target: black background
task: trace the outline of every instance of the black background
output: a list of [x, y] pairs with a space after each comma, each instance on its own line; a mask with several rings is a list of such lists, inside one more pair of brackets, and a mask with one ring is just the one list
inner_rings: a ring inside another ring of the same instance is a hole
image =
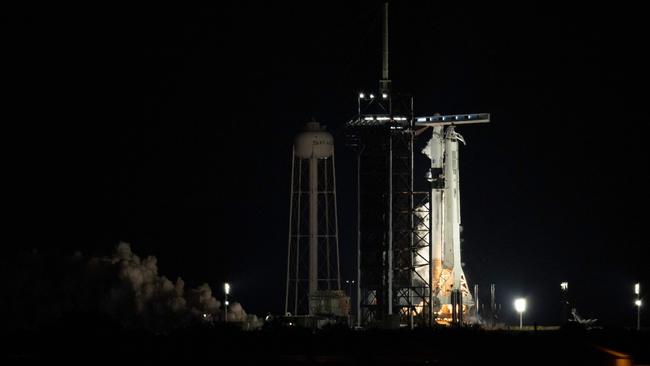
[[[206, 282], [219, 289], [224, 280], [232, 282], [234, 298], [253, 314], [283, 311], [291, 149], [292, 139], [303, 123], [313, 118], [328, 126], [336, 138], [343, 280], [351, 278], [354, 271], [355, 206], [353, 153], [343, 146], [342, 127], [356, 112], [356, 93], [377, 89], [381, 65], [380, 8], [377, 2], [346, 4], [316, 3], [223, 5], [206, 8], [181, 8], [164, 5], [133, 7], [26, 8], [7, 10], [3, 34], [3, 128], [6, 229], [4, 245], [10, 253], [37, 249], [68, 253], [78, 249], [89, 255], [107, 255], [119, 240], [130, 242], [136, 254], [157, 256], [161, 273], [171, 278], [182, 276], [190, 286]], [[624, 3], [567, 8], [559, 5], [449, 5], [407, 2], [391, 4], [390, 65], [394, 89], [414, 93], [416, 114], [491, 112], [492, 124], [458, 128], [469, 144], [461, 150], [461, 189], [465, 271], [471, 284], [478, 283], [486, 301], [490, 282], [495, 284], [506, 321], [516, 321], [511, 301], [518, 295], [529, 297], [528, 321], [559, 322], [559, 282], [568, 280], [580, 314], [616, 324], [634, 324], [632, 283], [647, 280], [648, 157], [647, 142], [647, 28], [640, 8]], [[425, 160], [419, 158], [418, 176], [423, 177]]]

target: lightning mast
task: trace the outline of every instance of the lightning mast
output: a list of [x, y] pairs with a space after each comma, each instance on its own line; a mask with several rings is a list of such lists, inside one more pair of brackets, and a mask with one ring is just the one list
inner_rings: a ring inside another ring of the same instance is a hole
[[380, 81], [380, 89], [379, 87], [381, 93], [389, 93], [390, 91], [389, 66], [389, 59], [388, 26], [388, 2], [385, 2], [383, 6], [382, 31], [382, 35], [383, 39], [382, 48], [383, 52], [382, 53], [383, 57], [382, 61], [382, 78]]

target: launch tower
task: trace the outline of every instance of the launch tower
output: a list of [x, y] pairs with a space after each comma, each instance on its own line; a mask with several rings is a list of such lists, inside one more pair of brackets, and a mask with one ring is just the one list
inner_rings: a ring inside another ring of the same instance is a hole
[[368, 325], [372, 324], [394, 327], [404, 324], [413, 324], [415, 316], [429, 303], [430, 283], [428, 278], [417, 278], [421, 272], [416, 269], [430, 264], [415, 260], [421, 250], [429, 246], [428, 227], [428, 213], [421, 208], [428, 202], [428, 192], [413, 192], [413, 159], [414, 131], [413, 98], [409, 95], [396, 93], [391, 90], [388, 69], [388, 3], [384, 5], [383, 32], [383, 58], [382, 77], [377, 93], [359, 93], [358, 98], [358, 116], [346, 125], [347, 145], [355, 149], [357, 153], [358, 213], [358, 254], [357, 325]]
[[[358, 270], [357, 277], [357, 326], [377, 325], [394, 328], [400, 326], [431, 325], [449, 310], [453, 323], [460, 324], [473, 303], [460, 263], [460, 210], [458, 162], [458, 142], [463, 139], [454, 129], [455, 125], [489, 121], [489, 114], [476, 114], [424, 117], [414, 117], [413, 96], [397, 93], [392, 90], [388, 70], [388, 3], [383, 4], [383, 57], [382, 76], [377, 93], [358, 93], [358, 115], [346, 124], [346, 144], [357, 152], [357, 227]], [[433, 136], [429, 144], [430, 152], [436, 154], [427, 177], [431, 185], [431, 190], [423, 192], [414, 191], [414, 142], [416, 137], [432, 126]]]

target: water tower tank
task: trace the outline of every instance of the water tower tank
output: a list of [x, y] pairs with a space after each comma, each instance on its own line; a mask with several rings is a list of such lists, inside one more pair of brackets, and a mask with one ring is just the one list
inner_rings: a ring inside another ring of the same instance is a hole
[[329, 158], [333, 153], [333, 148], [334, 148], [332, 135], [328, 132], [317, 122], [308, 122], [305, 126], [302, 132], [297, 135], [294, 142], [296, 156], [302, 159], [309, 159], [313, 157], [319, 159]]

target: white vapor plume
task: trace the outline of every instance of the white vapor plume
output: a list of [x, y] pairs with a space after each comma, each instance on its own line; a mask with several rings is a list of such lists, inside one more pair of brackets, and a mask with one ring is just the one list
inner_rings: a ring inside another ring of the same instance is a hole
[[[64, 325], [71, 322], [80, 326], [93, 326], [94, 321], [107, 325], [118, 323], [127, 328], [144, 329], [159, 333], [163, 333], [187, 326], [202, 324], [215, 324], [224, 320], [224, 309], [220, 301], [215, 298], [209, 285], [205, 283], [195, 288], [185, 289], [185, 282], [180, 277], [173, 281], [159, 274], [157, 260], [155, 256], [140, 257], [133, 252], [129, 243], [118, 243], [112, 255], [99, 257], [84, 257], [79, 251], [68, 257], [41, 254], [35, 251], [16, 259], [15, 263], [3, 269], [2, 283], [14, 296], [0, 298], [0, 320], [11, 327], [18, 329], [32, 329], [59, 324]], [[228, 307], [228, 322], [238, 323], [245, 329], [256, 329], [261, 325], [256, 316], [247, 314], [239, 303], [233, 302]]]
[[201, 319], [205, 314], [218, 316], [221, 303], [212, 296], [212, 292], [208, 284], [204, 284], [185, 293], [184, 282], [180, 277], [174, 283], [164, 276], [158, 275], [157, 260], [154, 256], [149, 256], [143, 259], [133, 253], [129, 244], [122, 242], [116, 248], [115, 252], [110, 257], [90, 258], [87, 268], [90, 273], [106, 272], [115, 273], [117, 278], [112, 281], [103, 307], [108, 314], [114, 316], [130, 325], [140, 323], [147, 328], [157, 329], [162, 328], [176, 327], [193, 320]]

